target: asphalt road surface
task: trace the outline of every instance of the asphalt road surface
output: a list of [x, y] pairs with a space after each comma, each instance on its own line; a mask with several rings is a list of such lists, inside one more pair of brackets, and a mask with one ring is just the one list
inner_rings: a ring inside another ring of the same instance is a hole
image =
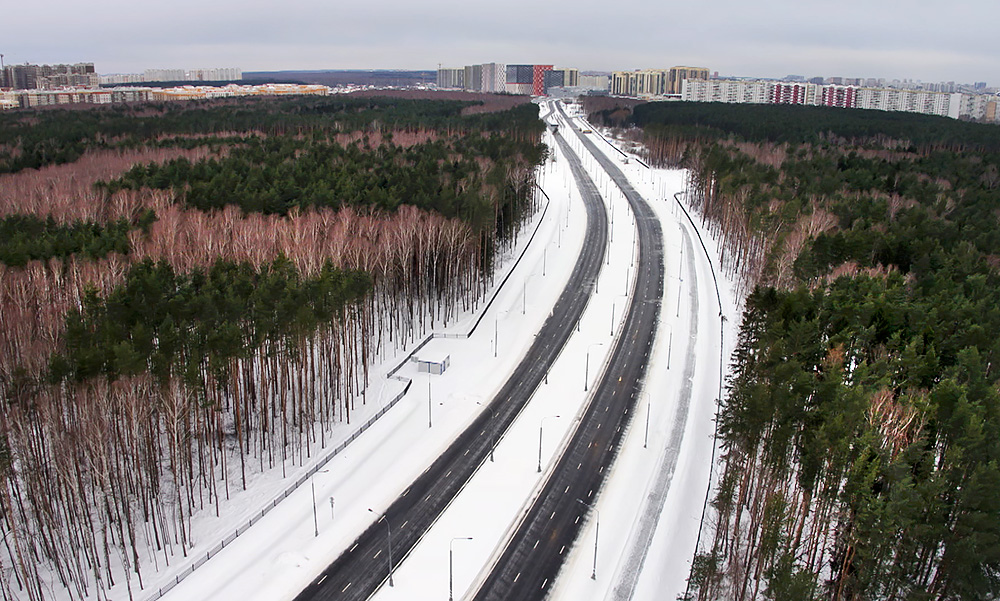
[[[586, 135], [577, 133], [584, 145], [624, 193], [635, 215], [639, 246], [637, 274], [624, 326], [612, 349], [605, 372], [575, 433], [539, 494], [473, 598], [477, 601], [528, 601], [546, 598], [567, 554], [585, 523], [593, 502], [620, 447], [624, 430], [636, 407], [636, 399], [646, 370], [656, 328], [664, 283], [663, 249], [660, 224], [651, 208], [632, 187], [613, 160], [607, 158]], [[559, 106], [558, 111], [573, 130], [578, 131]], [[572, 154], [575, 174], [580, 159]]]
[[587, 216], [587, 229], [582, 249], [568, 282], [527, 353], [502, 388], [481, 414], [424, 473], [420, 475], [386, 511], [384, 516], [369, 526], [342, 555], [327, 568], [297, 597], [297, 601], [328, 600], [366, 600], [390, 577], [390, 566], [396, 566], [412, 549], [488, 457], [490, 452], [526, 404], [561, 351], [583, 313], [604, 259], [608, 233], [606, 213], [598, 191], [560, 134], [556, 134], [557, 143], [575, 158], [572, 169], [585, 204]]

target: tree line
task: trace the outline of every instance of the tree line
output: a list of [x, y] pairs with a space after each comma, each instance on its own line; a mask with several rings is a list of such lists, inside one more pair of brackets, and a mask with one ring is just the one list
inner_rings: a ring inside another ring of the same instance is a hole
[[690, 576], [691, 599], [859, 600], [866, 599], [989, 599], [1000, 593], [1000, 506], [994, 493], [1000, 482], [1000, 343], [994, 333], [1000, 330], [1000, 237], [997, 233], [999, 155], [996, 127], [914, 115], [833, 109], [673, 103], [636, 106], [633, 114], [651, 148], [673, 149], [658, 160], [688, 168], [688, 201], [722, 243], [724, 266], [736, 277], [746, 298], [743, 321], [718, 422], [722, 472], [710, 507], [708, 544], [699, 551]]

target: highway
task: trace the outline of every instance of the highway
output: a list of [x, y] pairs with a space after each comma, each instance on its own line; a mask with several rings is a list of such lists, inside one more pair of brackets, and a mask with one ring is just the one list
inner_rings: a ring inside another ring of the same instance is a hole
[[[625, 195], [635, 215], [639, 248], [637, 273], [624, 325], [611, 351], [605, 372], [597, 385], [581, 422], [540, 492], [473, 597], [476, 601], [529, 601], [545, 598], [580, 530], [619, 450], [625, 429], [634, 411], [645, 374], [656, 328], [664, 285], [664, 268], [661, 228], [654, 212], [630, 184], [616, 164], [602, 153], [586, 135], [581, 135], [558, 104], [558, 112]], [[582, 171], [579, 157], [567, 151], [575, 175]]]
[[582, 249], [567, 283], [529, 350], [506, 382], [480, 415], [384, 512], [346, 550], [296, 597], [297, 601], [330, 600], [365, 600], [390, 578], [390, 568], [401, 562], [486, 460], [497, 443], [525, 406], [562, 350], [584, 312], [604, 260], [608, 233], [608, 224], [604, 205], [595, 185], [559, 133], [555, 138], [572, 162], [572, 170], [584, 201], [587, 217], [587, 228]]

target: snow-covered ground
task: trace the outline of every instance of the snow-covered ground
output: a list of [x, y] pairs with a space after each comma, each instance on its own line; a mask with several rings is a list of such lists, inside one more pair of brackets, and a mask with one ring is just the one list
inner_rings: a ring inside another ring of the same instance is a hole
[[[565, 159], [554, 149], [556, 159], [539, 172], [539, 183], [552, 199], [531, 244], [470, 338], [435, 338], [417, 353], [418, 358], [451, 357], [451, 366], [441, 377], [418, 373], [412, 363], [396, 374], [414, 380], [409, 393], [314, 476], [222, 551], [164, 595], [167, 600], [226, 599], [273, 601], [291, 599], [352, 543], [477, 414], [510, 374], [549, 312], [575, 262], [584, 235], [585, 214]], [[632, 160], [621, 168], [661, 216], [667, 273], [661, 321], [647, 383], [649, 415], [648, 447], [644, 448], [645, 410], [633, 425], [609, 481], [595, 503], [601, 519], [596, 580], [592, 580], [595, 517], [571, 553], [551, 597], [570, 600], [616, 598], [615, 589], [626, 583], [636, 599], [672, 599], [683, 590], [709, 476], [715, 401], [719, 389], [720, 331], [719, 310], [709, 264], [695, 233], [672, 199], [684, 184], [681, 171], [647, 170]], [[454, 597], [462, 598], [485, 571], [547, 472], [546, 468], [568, 435], [585, 402], [584, 377], [593, 385], [623, 314], [633, 269], [634, 229], [626, 200], [592, 160], [584, 159], [614, 217], [610, 254], [580, 327], [524, 411], [496, 447], [495, 461], [488, 461], [406, 559], [395, 557], [394, 587], [383, 586], [376, 599], [443, 599], [452, 573]], [[226, 527], [218, 521], [195, 534], [203, 549], [155, 575], [145, 575], [145, 590], [134, 596], [141, 601], [178, 575], [200, 553], [215, 545]], [[259, 477], [260, 491], [241, 495], [227, 510], [238, 525], [289, 483], [274, 470]], [[383, 376], [399, 359], [393, 358], [373, 378], [366, 408], [355, 416], [360, 424], [401, 386]], [[727, 285], [719, 275], [726, 329], [724, 354], [728, 356], [739, 320]], [[471, 314], [441, 333], [466, 334], [478, 315]], [[691, 340], [692, 299], [698, 299], [697, 337]], [[684, 374], [690, 376], [690, 405], [683, 409]], [[570, 132], [564, 132], [582, 158], [587, 154]], [[711, 257], [716, 257], [713, 241], [704, 236]], [[345, 428], [335, 434], [345, 439], [353, 430]], [[536, 471], [540, 451], [543, 473]], [[455, 551], [449, 571], [449, 547]], [[621, 156], [604, 144], [610, 156]], [[114, 600], [129, 598], [123, 590]], [[640, 557], [641, 573], [633, 567]]]

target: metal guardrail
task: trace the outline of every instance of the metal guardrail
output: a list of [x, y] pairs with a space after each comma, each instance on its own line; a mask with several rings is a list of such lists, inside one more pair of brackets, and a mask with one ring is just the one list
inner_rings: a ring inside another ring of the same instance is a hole
[[318, 472], [320, 468], [344, 450], [407, 394], [412, 384], [412, 380], [394, 375], [411, 360], [418, 351], [435, 338], [467, 339], [475, 332], [487, 312], [523, 258], [534, 239], [548, 210], [551, 200], [541, 187], [536, 183], [536, 187], [546, 199], [546, 203], [536, 225], [523, 250], [482, 310], [479, 317], [467, 333], [432, 333], [427, 335], [404, 359], [387, 373], [386, 377], [406, 382], [404, 389], [378, 411], [347, 438], [303, 474], [290, 486], [237, 528], [175, 576], [172, 580], [149, 595], [144, 601], [157, 601], [205, 563], [235, 541], [235, 539], [263, 518], [282, 501], [292, 494]]
[[159, 599], [205, 563], [232, 543], [236, 538], [262, 519], [282, 501], [292, 494], [318, 472], [320, 468], [345, 449], [406, 395], [413, 381], [408, 381], [404, 389], [400, 392], [347, 438], [329, 452], [296, 480], [295, 482], [274, 498], [260, 510], [224, 538], [211, 549], [198, 557], [192, 564], [176, 575], [174, 579], [147, 597], [147, 601], [155, 601]]

